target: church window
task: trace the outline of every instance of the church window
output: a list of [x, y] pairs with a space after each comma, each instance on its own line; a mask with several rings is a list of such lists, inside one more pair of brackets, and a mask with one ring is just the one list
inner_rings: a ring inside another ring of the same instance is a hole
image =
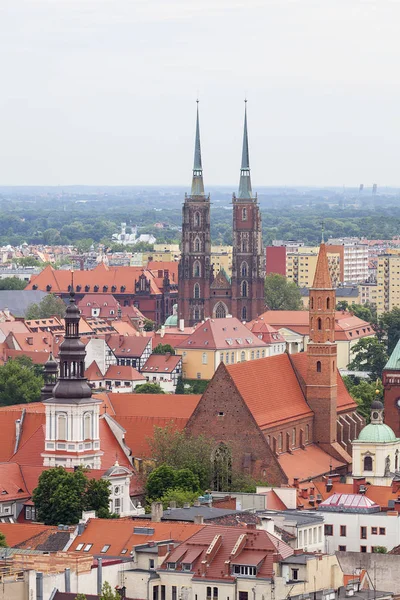
[[373, 461], [371, 456], [368, 455], [364, 457], [364, 471], [372, 471], [373, 469]]
[[84, 414], [83, 422], [84, 420], [84, 438], [85, 440], [93, 438], [92, 437], [92, 413], [88, 412]]
[[241, 353], [241, 362], [244, 362], [245, 360], [245, 353], [243, 350]]
[[200, 252], [201, 250], [201, 243], [199, 238], [197, 236], [194, 242], [194, 251], [196, 252]]
[[200, 297], [200, 286], [197, 282], [194, 286], [194, 297], [195, 299], [199, 299]]
[[292, 447], [295, 447], [296, 445], [296, 430], [297, 429], [293, 428], [292, 433]]
[[320, 309], [321, 309], [322, 305], [321, 297], [318, 297], [317, 304], [317, 308]]
[[248, 275], [248, 265], [245, 261], [241, 263], [241, 267], [240, 269], [242, 278], [243, 277], [247, 277]]
[[244, 307], [242, 309], [242, 319], [244, 322], [247, 318], [247, 309], [248, 308]]
[[225, 318], [227, 313], [226, 314], [226, 309], [225, 305], [221, 302], [219, 302], [216, 307], [215, 310], [215, 317], [218, 318]]
[[330, 309], [330, 299], [328, 296], [326, 303], [326, 308], [329, 309]]
[[329, 330], [330, 328], [330, 319], [328, 318], [326, 318], [326, 329]]
[[320, 373], [322, 369], [321, 362], [322, 361], [317, 361], [316, 365], [316, 369], [318, 373]]
[[197, 321], [200, 319], [200, 312], [198, 308], [195, 308], [194, 311], [194, 320]]
[[194, 217], [194, 223], [195, 227], [200, 227], [201, 223], [201, 217], [199, 212], [195, 212]]
[[318, 330], [321, 330], [322, 328], [322, 321], [320, 317], [319, 317], [317, 321]]
[[193, 273], [194, 277], [201, 277], [201, 266], [199, 261], [195, 261], [193, 268]]
[[247, 241], [246, 239], [242, 239], [242, 252], [247, 252]]
[[213, 471], [213, 477], [214, 489], [217, 491], [229, 491], [232, 478], [232, 459], [230, 450], [224, 443], [220, 443], [215, 450], [212, 457]]
[[314, 299], [315, 298], [311, 297], [310, 305], [311, 309], [314, 309]]
[[306, 426], [306, 436], [305, 438], [307, 443], [309, 440], [309, 434], [310, 428], [308, 424]]
[[247, 219], [247, 208], [243, 208], [242, 211], [242, 221], [246, 221]]
[[57, 439], [60, 440], [66, 440], [67, 438], [67, 415], [63, 413], [57, 415]]
[[335, 370], [335, 360], [334, 362], [333, 360], [332, 367], [333, 373]]
[[208, 358], [207, 353], [204, 352], [202, 355], [202, 364], [206, 365], [208, 362]]
[[243, 281], [241, 285], [242, 295], [242, 297], [247, 297], [248, 293], [248, 286], [246, 281]]

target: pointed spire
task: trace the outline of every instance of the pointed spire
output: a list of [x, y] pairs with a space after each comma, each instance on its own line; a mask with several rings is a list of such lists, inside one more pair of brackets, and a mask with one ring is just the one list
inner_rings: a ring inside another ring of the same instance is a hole
[[245, 101], [245, 109], [244, 128], [243, 139], [242, 156], [241, 171], [239, 189], [239, 198], [252, 198], [252, 192], [250, 174], [249, 154], [248, 143], [247, 120], [247, 98]]
[[313, 285], [311, 289], [332, 289], [332, 285], [325, 243], [323, 241], [320, 245]]
[[202, 169], [201, 152], [200, 138], [199, 117], [199, 100], [197, 100], [196, 128], [195, 149], [194, 158], [193, 173], [191, 193], [191, 196], [200, 196], [204, 195], [204, 189]]

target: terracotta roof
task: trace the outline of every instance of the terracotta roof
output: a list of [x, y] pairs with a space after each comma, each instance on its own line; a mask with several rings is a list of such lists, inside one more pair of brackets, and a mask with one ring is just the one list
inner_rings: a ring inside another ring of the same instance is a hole
[[105, 378], [104, 377], [96, 361], [93, 361], [85, 371], [85, 377], [86, 377], [88, 381], [101, 381]]
[[172, 355], [152, 354], [146, 362], [142, 368], [142, 372], [159, 373], [172, 373], [177, 367], [182, 360], [180, 355]]
[[181, 344], [185, 342], [188, 337], [188, 334], [179, 334], [175, 333], [171, 334], [170, 332], [170, 328], [166, 329], [167, 333], [166, 332], [162, 338], [158, 331], [153, 338], [153, 349], [159, 344], [167, 345], [166, 344], [171, 345], [176, 350]]
[[276, 329], [264, 321], [260, 321], [257, 319], [250, 322], [246, 323], [246, 327], [248, 327], [252, 332], [256, 336], [263, 341], [268, 345], [280, 343], [285, 343], [285, 339], [281, 333]]
[[0, 325], [0, 329], [6, 337], [10, 332], [29, 334], [29, 329], [25, 326], [24, 322], [20, 321], [7, 321], [5, 322], [1, 322]]
[[[75, 549], [82, 543], [81, 553], [87, 544], [92, 544], [90, 551], [91, 555], [112, 556], [129, 556], [130, 551], [136, 546], [153, 541], [161, 541], [165, 540], [184, 541], [205, 527], [210, 526], [187, 523], [161, 522], [157, 523], [145, 520], [134, 521], [130, 518], [126, 519], [122, 518], [116, 520], [100, 519], [89, 519], [84, 532], [76, 537], [70, 548], [71, 552], [80, 552]], [[105, 544], [110, 544], [110, 548], [104, 553], [100, 553]], [[149, 528], [147, 533], [144, 528]]]
[[[175, 431], [182, 431], [188, 422], [188, 418], [159, 417], [139, 416], [125, 416], [123, 415], [116, 418], [118, 422], [125, 430], [125, 442], [132, 452], [132, 456], [140, 458], [148, 458], [153, 457], [149, 441], [154, 438], [154, 427], [164, 428], [168, 426]], [[119, 394], [122, 396], [126, 396], [126, 394]]]
[[140, 394], [136, 393], [128, 394], [109, 393], [108, 396], [116, 415], [118, 421], [120, 416], [139, 416], [148, 417], [175, 418], [189, 418], [200, 400], [201, 395], [167, 394]]
[[312, 412], [306, 401], [292, 365], [287, 353], [253, 361], [249, 361], [226, 366], [222, 362], [217, 369], [225, 368], [227, 369], [235, 385], [259, 426], [262, 429], [276, 425], [294, 421], [301, 418], [312, 416]]
[[0, 492], [2, 501], [9, 501], [16, 500], [21, 501], [25, 498], [28, 498], [30, 495], [25, 483], [19, 466], [15, 463], [0, 463]]
[[60, 329], [64, 330], [64, 325], [58, 317], [54, 316], [49, 318], [43, 319], [39, 319], [25, 320], [26, 327], [30, 330], [36, 330], [41, 328]]
[[107, 370], [104, 379], [116, 380], [137, 381], [144, 381], [146, 378], [133, 367], [132, 366], [110, 365]]
[[3, 352], [4, 360], [12, 359], [23, 356], [30, 358], [34, 364], [44, 365], [47, 361], [49, 357], [49, 352], [43, 351], [39, 351], [30, 350], [32, 351], [22, 350], [17, 350], [5, 348]]
[[279, 497], [274, 490], [269, 490], [263, 494], [266, 496], [266, 508], [269, 510], [287, 510], [288, 508]]
[[14, 350], [19, 348], [23, 351], [50, 352], [52, 349], [52, 344], [53, 336], [51, 332], [32, 332], [28, 331], [28, 333], [21, 333], [11, 332], [7, 338], [7, 343], [10, 345], [14, 339], [16, 343], [16, 347], [13, 345]]
[[135, 336], [136, 334], [136, 330], [130, 322], [119, 320], [118, 319], [112, 321], [112, 325], [114, 329], [118, 334], [126, 336], [127, 335], [131, 336]]
[[[22, 547], [27, 540], [32, 540], [32, 545], [30, 549], [36, 549], [35, 538], [44, 534], [48, 535], [57, 532], [57, 527], [53, 526], [48, 526], [40, 524], [34, 524], [26, 523], [22, 524], [16, 523], [0, 523], [0, 531], [5, 535], [7, 544], [10, 547], [15, 547], [17, 546]], [[39, 543], [43, 542], [41, 537]]]
[[330, 274], [328, 261], [326, 248], [325, 243], [321, 243], [320, 245], [317, 262], [314, 278], [312, 289], [332, 289], [332, 284]]
[[[169, 562], [177, 562], [177, 572], [181, 571], [181, 566], [185, 561], [185, 557], [190, 554], [193, 565], [192, 569], [195, 573], [193, 579], [201, 578], [201, 580], [218, 580], [231, 581], [236, 577], [231, 574], [231, 564], [241, 564], [258, 566], [257, 578], [271, 578], [274, 571], [274, 560], [279, 553], [284, 559], [294, 554], [294, 550], [287, 544], [268, 532], [260, 530], [237, 527], [231, 527], [208, 525], [200, 531], [171, 551], [160, 568], [165, 570]], [[213, 560], [206, 560], [206, 552], [214, 541]], [[229, 569], [229, 573], [225, 573], [227, 564]], [[205, 569], [205, 574], [199, 569]]]
[[143, 353], [151, 340], [151, 338], [139, 335], [116, 335], [112, 334], [106, 337], [106, 340], [110, 348], [116, 356], [140, 357]]
[[229, 318], [213, 319], [208, 319], [204, 322], [199, 324], [195, 330], [186, 340], [179, 344], [179, 349], [225, 349], [238, 349], [266, 347], [265, 343], [257, 337], [238, 319], [234, 317]]
[[[158, 295], [162, 293], [156, 283], [153, 273], [147, 269], [141, 267], [121, 266], [106, 266], [103, 262], [91, 270], [79, 271], [74, 271], [74, 284], [77, 292], [85, 292], [85, 286], [91, 286], [87, 292], [94, 292], [95, 285], [99, 287], [98, 292], [103, 293], [103, 286], [107, 286], [107, 291], [114, 293], [113, 289], [115, 286], [115, 293], [123, 293], [130, 294], [135, 293], [135, 281], [138, 281], [139, 277], [144, 274], [150, 282], [150, 293]], [[33, 289], [33, 285], [45, 292], [50, 284], [52, 293], [68, 293], [68, 287], [71, 283], [71, 270], [56, 270], [49, 265], [38, 274], [32, 277], [25, 289]]]
[[169, 274], [170, 283], [178, 283], [178, 271], [179, 261], [148, 261], [147, 265], [147, 269], [151, 271], [158, 279], [158, 271], [162, 270], [163, 271], [168, 270]]
[[296, 449], [289, 453], [283, 453], [278, 456], [278, 461], [288, 478], [291, 485], [293, 483], [294, 478], [298, 478], [300, 482], [323, 475], [344, 465], [344, 464], [329, 455], [321, 448], [314, 444], [306, 445], [304, 449]]

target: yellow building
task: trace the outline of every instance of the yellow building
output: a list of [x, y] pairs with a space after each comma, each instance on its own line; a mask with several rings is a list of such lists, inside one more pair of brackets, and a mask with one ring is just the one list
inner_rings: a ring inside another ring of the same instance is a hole
[[233, 250], [232, 246], [211, 246], [211, 262], [213, 266], [215, 276], [222, 268], [226, 273], [230, 278], [232, 271], [232, 254]]
[[[300, 252], [286, 253], [286, 277], [297, 285], [302, 288], [307, 288], [311, 287], [313, 283], [318, 256], [319, 247], [302, 247]], [[337, 287], [340, 282], [340, 257], [339, 253], [331, 253], [327, 252], [329, 268], [333, 287]]]
[[390, 311], [395, 307], [400, 306], [400, 250], [392, 250], [378, 257], [377, 278], [377, 283], [376, 302], [378, 315]]
[[151, 253], [152, 260], [156, 262], [169, 261], [179, 261], [180, 257], [180, 251], [179, 244], [154, 244], [154, 249]]
[[184, 379], [196, 379], [211, 380], [220, 362], [230, 364], [262, 358], [268, 356], [268, 346], [235, 317], [208, 319], [199, 325], [194, 332], [177, 347], [176, 352], [182, 356], [182, 371]]
[[377, 297], [378, 287], [376, 283], [365, 283], [359, 285], [359, 293], [358, 304], [370, 304], [376, 306], [377, 304]]

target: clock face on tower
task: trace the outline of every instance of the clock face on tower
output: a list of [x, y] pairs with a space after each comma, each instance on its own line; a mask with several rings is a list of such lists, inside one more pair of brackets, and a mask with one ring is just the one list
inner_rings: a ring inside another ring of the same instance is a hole
[[399, 410], [400, 408], [400, 399], [399, 397], [396, 401], [396, 405]]

